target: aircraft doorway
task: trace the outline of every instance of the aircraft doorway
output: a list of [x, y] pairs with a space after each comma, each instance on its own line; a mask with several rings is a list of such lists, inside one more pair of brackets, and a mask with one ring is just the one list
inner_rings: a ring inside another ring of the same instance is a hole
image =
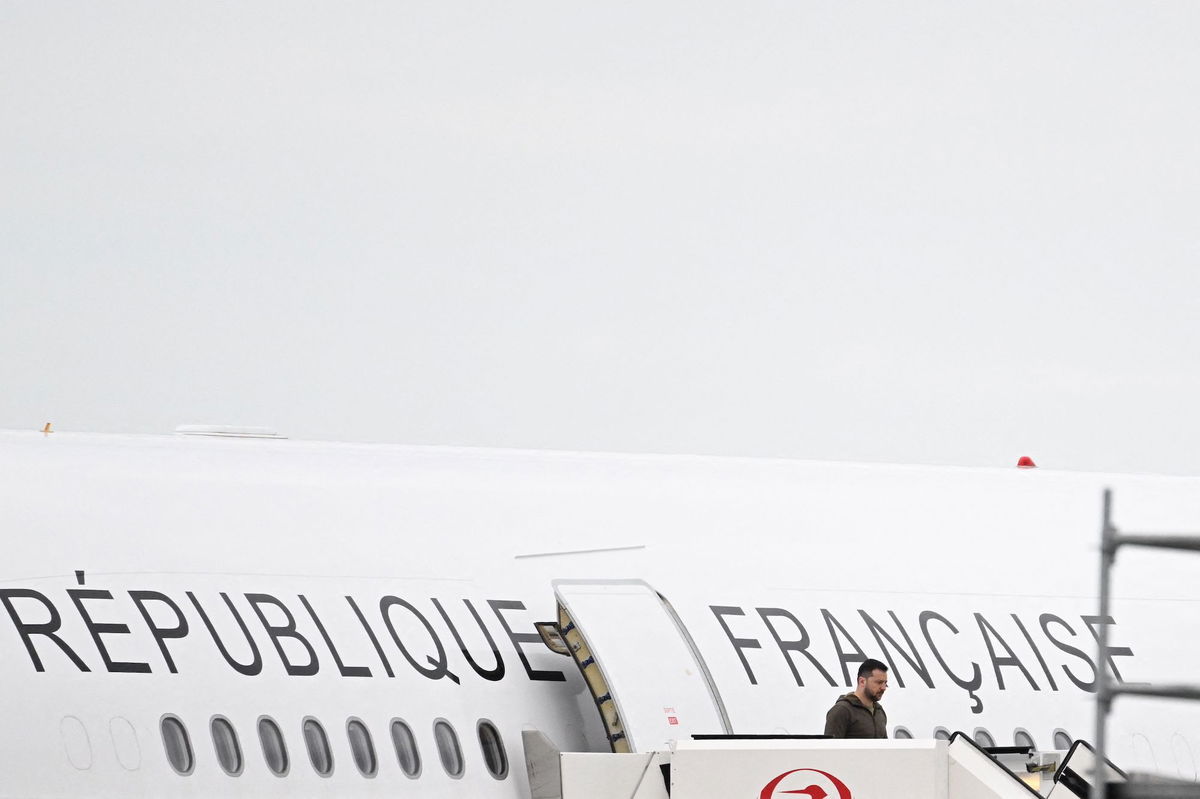
[[642, 580], [579, 581], [559, 580], [553, 582], [557, 605], [557, 631], [580, 670], [599, 710], [613, 752], [652, 751], [673, 740], [685, 739], [694, 734], [730, 734], [732, 730], [720, 694], [702, 657], [670, 603]]

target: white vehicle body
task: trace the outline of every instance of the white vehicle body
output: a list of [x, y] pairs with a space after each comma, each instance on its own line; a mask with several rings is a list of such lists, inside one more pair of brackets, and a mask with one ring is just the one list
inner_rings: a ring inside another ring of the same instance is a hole
[[[891, 686], [883, 701], [891, 727], [927, 739], [937, 730], [986, 730], [1002, 746], [1023, 730], [1043, 749], [1054, 749], [1055, 731], [1090, 740], [1094, 705], [1097, 556], [1102, 489], [1114, 489], [1116, 522], [1122, 529], [1164, 532], [1200, 529], [1200, 479], [687, 457], [541, 453], [176, 437], [144, 437], [0, 432], [0, 513], [5, 551], [0, 585], [0, 797], [299, 796], [528, 797], [520, 732], [539, 729], [564, 750], [609, 751], [600, 717], [574, 663], [538, 641], [533, 624], [555, 619], [555, 581], [643, 581], [668, 599], [711, 672], [734, 733], [820, 733], [828, 706], [850, 686], [862, 655], [891, 663]], [[1125, 681], [1194, 682], [1200, 651], [1200, 557], [1123, 553], [1116, 574], [1110, 661]], [[1200, 713], [1183, 703], [1122, 698], [1110, 726], [1110, 757], [1120, 765], [1195, 779], [1200, 753]], [[172, 768], [163, 739], [164, 719], [177, 719], [187, 732], [193, 762], [185, 775]], [[258, 731], [264, 717], [277, 723], [290, 757], [284, 775], [268, 769]], [[242, 768], [231, 776], [217, 762], [213, 718], [225, 719], [238, 738]], [[313, 769], [302, 729], [308, 719], [322, 723], [333, 760], [328, 777]], [[461, 777], [447, 774], [434, 737], [438, 719], [454, 728], [464, 760]], [[419, 775], [404, 774], [391, 737], [396, 719], [408, 724], [421, 759]], [[347, 726], [357, 720], [372, 738], [377, 771], [364, 777], [352, 752]], [[508, 762], [501, 779], [489, 772], [479, 740], [481, 723], [497, 731]], [[631, 617], [630, 639], [653, 649]]]

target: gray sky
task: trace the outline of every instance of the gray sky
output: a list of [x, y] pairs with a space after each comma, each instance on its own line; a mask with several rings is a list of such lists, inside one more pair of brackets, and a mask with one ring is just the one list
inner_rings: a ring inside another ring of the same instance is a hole
[[705, 453], [1008, 466], [1024, 453], [1057, 468], [1200, 473], [1200, 46], [1200, 5], [1193, 2], [833, 2], [683, 3], [305, 2], [0, 2], [0, 427], [167, 433], [180, 423], [268, 424], [293, 437], [412, 443]]

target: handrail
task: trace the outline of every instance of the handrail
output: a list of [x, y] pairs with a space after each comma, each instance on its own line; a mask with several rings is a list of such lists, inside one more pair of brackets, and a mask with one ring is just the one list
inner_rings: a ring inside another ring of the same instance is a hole
[[1109, 791], [1109, 796], [1113, 799], [1197, 799], [1200, 795], [1200, 787], [1195, 783], [1178, 782], [1166, 783], [1151, 783], [1126, 782], [1112, 785]]
[[1156, 686], [1150, 685], [1124, 685], [1110, 686], [1109, 691], [1110, 695], [1132, 695], [1150, 697], [1183, 699], [1200, 701], [1200, 685], [1192, 685], [1177, 684]]
[[1015, 745], [1013, 746], [985, 746], [981, 747], [985, 752], [992, 756], [1006, 754], [1023, 754], [1028, 755], [1033, 751], [1033, 747], [1028, 745]]
[[[1069, 763], [1076, 750], [1081, 747], [1090, 751], [1098, 762], [1100, 761], [1096, 749], [1093, 745], [1082, 739], [1075, 739], [1071, 745], [1055, 773], [1053, 778], [1055, 782], [1060, 781], [1062, 774], [1067, 770], [1075, 771], [1069, 767]], [[1119, 767], [1105, 758], [1104, 762], [1123, 779], [1128, 779], [1128, 775]]]
[[1114, 535], [1110, 541], [1110, 546], [1114, 549], [1120, 546], [1137, 546], [1151, 548], [1159, 548], [1186, 551], [1200, 551], [1200, 536], [1172, 534], [1144, 533]]
[[763, 734], [737, 733], [697, 733], [689, 735], [695, 741], [724, 740], [803, 740], [830, 739], [834, 736], [823, 734], [777, 734], [773, 733]]

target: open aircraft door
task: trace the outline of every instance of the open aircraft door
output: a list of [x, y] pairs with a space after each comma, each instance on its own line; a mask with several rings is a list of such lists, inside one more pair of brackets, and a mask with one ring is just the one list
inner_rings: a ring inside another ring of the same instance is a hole
[[727, 734], [732, 732], [722, 700], [698, 649], [669, 602], [642, 580], [583, 581], [559, 580], [553, 582], [557, 603], [559, 634], [582, 673], [601, 714], [613, 752], [646, 752], [664, 748], [668, 742], [697, 734]]

